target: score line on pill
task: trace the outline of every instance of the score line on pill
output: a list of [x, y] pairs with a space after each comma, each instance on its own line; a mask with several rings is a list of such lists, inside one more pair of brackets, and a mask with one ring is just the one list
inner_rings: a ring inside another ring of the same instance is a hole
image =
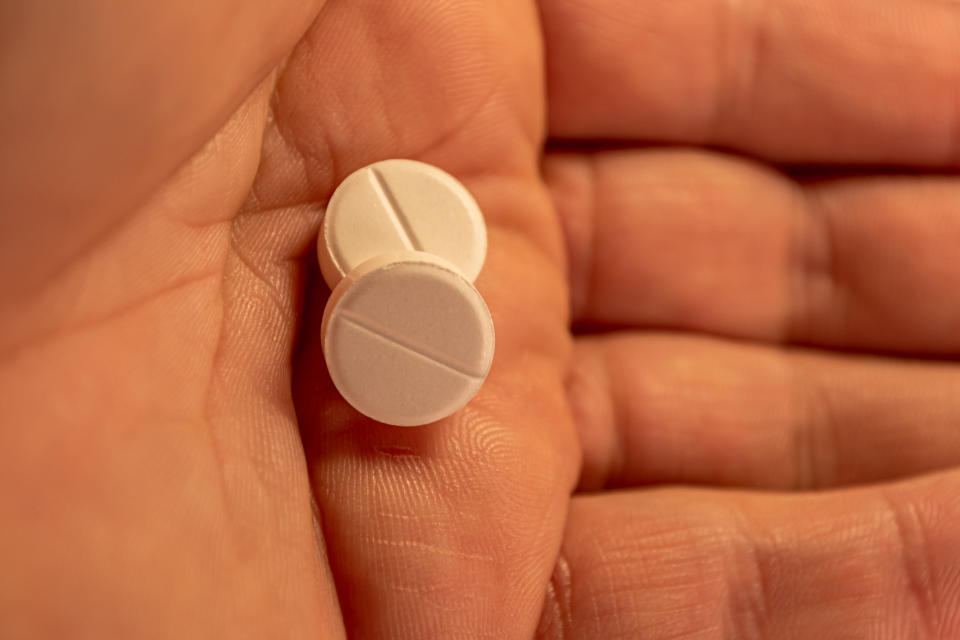
[[337, 187], [329, 201], [320, 228], [317, 249], [321, 273], [332, 290], [345, 275], [358, 265], [385, 252], [396, 251], [420, 251], [435, 255], [449, 262], [468, 281], [473, 282], [482, 269], [487, 249], [486, 227], [481, 211], [468, 190], [451, 175], [434, 166], [408, 159], [390, 159], [371, 164], [352, 173]]
[[478, 291], [450, 262], [423, 252], [399, 251], [376, 256], [350, 271], [335, 288], [326, 306], [321, 327], [321, 342], [330, 376], [342, 397], [358, 411], [380, 422], [400, 426], [422, 425], [447, 417], [463, 407], [481, 387], [492, 364], [495, 337], [492, 316]]

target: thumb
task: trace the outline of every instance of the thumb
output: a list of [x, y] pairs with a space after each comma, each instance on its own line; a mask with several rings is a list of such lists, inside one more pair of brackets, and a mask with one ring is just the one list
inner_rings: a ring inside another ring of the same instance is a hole
[[8, 3], [3, 9], [0, 32], [4, 53], [0, 60], [0, 140], [0, 212], [31, 214], [0, 216], [0, 273], [18, 272], [18, 277], [0, 281], [0, 299], [35, 288], [99, 236], [200, 147], [294, 43], [318, 12], [323, 0], [240, 1], [133, 3], [111, 0], [83, 2]]

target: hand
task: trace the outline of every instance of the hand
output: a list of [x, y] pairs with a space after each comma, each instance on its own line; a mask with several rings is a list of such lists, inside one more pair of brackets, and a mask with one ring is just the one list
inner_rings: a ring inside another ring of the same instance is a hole
[[[0, 161], [0, 421], [0, 516], [5, 578], [0, 582], [0, 626], [5, 636], [170, 637], [601, 638], [955, 637], [960, 634], [960, 371], [952, 361], [960, 351], [960, 201], [958, 115], [960, 6], [936, 0], [741, 3], [547, 0], [541, 1], [282, 2], [94, 4], [48, 16], [42, 2], [8, 8]], [[338, 397], [325, 373], [316, 335], [325, 297], [312, 246], [324, 202], [341, 179], [364, 163], [407, 156], [442, 166], [467, 184], [488, 217], [491, 252], [478, 284], [496, 320], [498, 353], [487, 384], [462, 413], [414, 430], [380, 426], [359, 416]], [[828, 173], [852, 165], [857, 176]]]

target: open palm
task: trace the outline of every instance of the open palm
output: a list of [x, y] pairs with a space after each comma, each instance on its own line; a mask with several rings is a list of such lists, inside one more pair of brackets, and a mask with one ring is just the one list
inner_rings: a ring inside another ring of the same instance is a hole
[[[26, 2], [11, 18], [19, 33], [2, 62], [0, 194], [0, 394], [1, 629], [5, 637], [64, 635], [79, 637], [690, 638], [956, 637], [960, 631], [960, 467], [960, 387], [960, 262], [960, 102], [960, 6], [936, 0], [735, 3], [602, 0], [357, 2], [165, 3], [121, 10], [102, 0], [71, 17]], [[327, 291], [317, 273], [312, 245], [324, 204], [340, 180], [360, 166], [389, 157], [415, 158], [443, 167], [467, 184], [488, 218], [490, 250], [479, 284], [497, 324], [497, 355], [485, 387], [463, 411], [436, 424], [408, 430], [371, 423], [340, 400], [325, 371], [317, 334]], [[843, 177], [823, 169], [860, 166]]]

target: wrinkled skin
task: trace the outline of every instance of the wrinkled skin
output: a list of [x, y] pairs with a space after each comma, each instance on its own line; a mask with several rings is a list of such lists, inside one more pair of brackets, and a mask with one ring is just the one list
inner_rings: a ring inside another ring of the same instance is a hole
[[[940, 0], [723, 1], [516, 0], [140, 3], [94, 0], [81, 7], [9, 2], [3, 9], [0, 111], [0, 479], [0, 634], [5, 637], [440, 638], [957, 638], [960, 626], [960, 179], [960, 5]], [[492, 373], [479, 395], [458, 415], [419, 429], [388, 428], [359, 417], [331, 388], [316, 337], [327, 291], [317, 273], [312, 247], [323, 205], [340, 179], [359, 166], [388, 157], [412, 157], [444, 167], [469, 186], [489, 219], [490, 252], [478, 285], [494, 314], [498, 343]]]

